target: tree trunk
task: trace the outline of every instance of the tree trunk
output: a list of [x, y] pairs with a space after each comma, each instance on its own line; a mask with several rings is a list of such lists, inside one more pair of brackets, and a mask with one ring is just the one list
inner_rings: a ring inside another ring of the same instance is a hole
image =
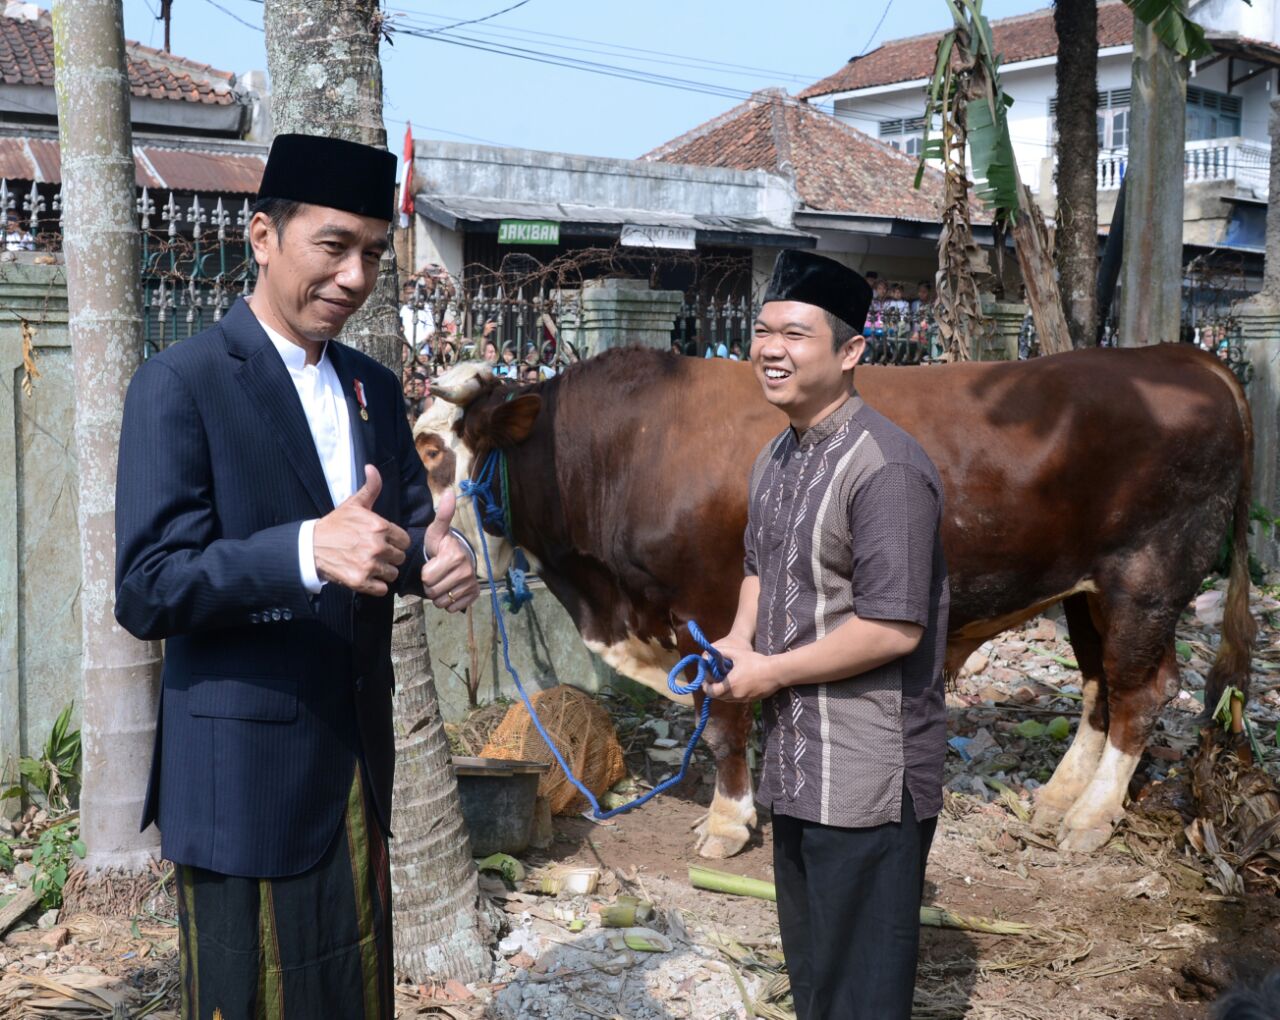
[[[377, 0], [268, 0], [264, 6], [265, 40], [272, 91], [273, 132], [321, 134], [386, 149], [387, 137], [382, 114], [382, 73], [378, 48], [384, 17]], [[379, 283], [368, 301], [346, 324], [341, 338], [400, 374], [402, 343], [398, 315], [398, 292], [394, 251], [383, 260]]]
[[1071, 349], [1072, 342], [1064, 314], [1046, 228], [1038, 206], [1027, 188], [1019, 180], [1018, 187], [1021, 200], [1017, 218], [1011, 228], [1015, 251], [1042, 353], [1047, 356]]
[[85, 867], [89, 873], [139, 874], [157, 851], [156, 831], [138, 832], [154, 737], [159, 687], [159, 646], [135, 640], [114, 621], [114, 501], [119, 434], [126, 390], [143, 352], [140, 298], [140, 241], [135, 209], [135, 176], [129, 116], [130, 90], [126, 76], [121, 5], [113, 0], [56, 0], [53, 9], [55, 77], [62, 173], [62, 225], [76, 394], [75, 435], [79, 477], [77, 518], [81, 555], [83, 781], [80, 826], [88, 852]]
[[1097, 0], [1054, 0], [1054, 22], [1058, 43], [1056, 68], [1057, 121], [1056, 213], [1055, 260], [1069, 333], [1074, 347], [1093, 345], [1096, 337], [1096, 281], [1098, 254], [1097, 208]]
[[1159, 41], [1150, 26], [1135, 19], [1132, 88], [1132, 125], [1126, 181], [1127, 188], [1119, 340], [1126, 347], [1178, 341], [1181, 317], [1183, 194], [1184, 189], [1186, 62]]
[[[477, 911], [478, 885], [439, 710], [426, 642], [423, 603], [415, 599], [397, 601], [391, 646], [397, 683], [395, 710], [397, 766], [391, 849], [396, 968], [417, 982], [450, 977], [465, 981], [487, 977], [490, 961], [486, 943], [491, 935]], [[382, 119], [382, 80], [378, 49], [383, 14], [374, 0], [266, 0], [264, 9], [268, 62], [273, 90], [273, 117], [276, 131], [322, 134], [386, 148], [386, 134]], [[399, 374], [401, 362], [395, 259], [393, 253], [385, 260], [377, 289], [362, 310], [348, 322], [342, 337]]]
[[397, 599], [392, 646], [397, 682], [395, 717], [397, 766], [392, 851], [392, 878], [396, 968], [420, 983], [434, 977], [453, 977], [465, 981], [486, 977], [491, 966], [487, 945], [493, 934], [475, 908], [478, 894], [477, 876], [450, 762], [451, 755], [438, 703], [424, 631], [423, 601]]

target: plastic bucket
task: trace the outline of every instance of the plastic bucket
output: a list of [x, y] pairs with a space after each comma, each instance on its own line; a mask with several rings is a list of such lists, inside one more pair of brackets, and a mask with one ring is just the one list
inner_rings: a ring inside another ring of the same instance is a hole
[[462, 812], [470, 834], [473, 857], [484, 857], [497, 852], [517, 854], [528, 846], [539, 780], [550, 767], [549, 763], [455, 756], [452, 760], [459, 791]]

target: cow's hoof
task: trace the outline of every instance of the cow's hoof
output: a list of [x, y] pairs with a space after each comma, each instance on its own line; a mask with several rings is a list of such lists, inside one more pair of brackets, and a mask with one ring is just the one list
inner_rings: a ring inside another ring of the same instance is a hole
[[1031, 821], [1032, 828], [1037, 832], [1046, 833], [1056, 833], [1060, 827], [1067, 810], [1053, 803], [1037, 802]]
[[744, 848], [749, 840], [751, 829], [757, 822], [756, 813], [752, 807], [743, 812], [740, 806], [729, 799], [713, 802], [712, 808], [695, 828], [696, 834], [695, 849], [701, 857], [712, 859], [723, 859], [734, 856]]
[[1031, 824], [1035, 830], [1047, 833], [1056, 833], [1074, 803], [1074, 797], [1056, 796], [1048, 785], [1035, 791], [1034, 802], [1035, 806]]
[[709, 859], [724, 859], [734, 856], [744, 848], [750, 837], [750, 833], [746, 826], [738, 826], [736, 832], [713, 834], [705, 831], [699, 834], [695, 846], [699, 856]]
[[757, 824], [757, 812], [749, 787], [743, 794], [736, 796], [726, 795], [717, 789], [708, 812], [695, 828], [697, 835], [695, 846], [697, 853], [702, 857], [712, 859], [722, 859], [730, 857], [741, 851], [749, 840], [752, 828]]
[[1114, 830], [1114, 825], [1105, 824], [1084, 828], [1070, 828], [1064, 823], [1058, 834], [1058, 845], [1061, 850], [1091, 853], [1101, 849], [1109, 840]]

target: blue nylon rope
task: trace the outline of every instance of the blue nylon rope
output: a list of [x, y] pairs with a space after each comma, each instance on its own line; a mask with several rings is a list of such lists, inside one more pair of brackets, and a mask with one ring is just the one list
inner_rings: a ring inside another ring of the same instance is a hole
[[[595, 795], [576, 777], [542, 724], [516, 670], [510, 660], [509, 641], [494, 582], [486, 532], [483, 525], [479, 530], [490, 587], [491, 607], [501, 635], [504, 664], [537, 730], [570, 782], [591, 803], [593, 818], [603, 821], [640, 806], [684, 779], [695, 747], [707, 724], [712, 700], [708, 694], [704, 698], [696, 727], [684, 751], [679, 771], [649, 791], [627, 803], [607, 811], [602, 809]], [[692, 694], [702, 688], [709, 674], [717, 680], [723, 680], [732, 666], [704, 636], [696, 622], [690, 620], [687, 625], [690, 635], [703, 651], [683, 657], [669, 673], [668, 686], [673, 693], [681, 695]], [[506, 526], [507, 514], [492, 493], [492, 483], [499, 460], [505, 460], [497, 449], [489, 454], [476, 481], [464, 480], [460, 487], [463, 494], [471, 498], [478, 519], [494, 527], [502, 528], [510, 542], [511, 536]], [[691, 666], [695, 668], [695, 675], [689, 683], [680, 683], [684, 672]]]

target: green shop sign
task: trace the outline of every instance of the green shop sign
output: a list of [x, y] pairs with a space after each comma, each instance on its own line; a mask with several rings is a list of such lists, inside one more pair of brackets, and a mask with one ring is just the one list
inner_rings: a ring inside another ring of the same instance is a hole
[[559, 224], [553, 221], [533, 220], [501, 220], [498, 235], [498, 244], [533, 244], [554, 245], [559, 244]]

